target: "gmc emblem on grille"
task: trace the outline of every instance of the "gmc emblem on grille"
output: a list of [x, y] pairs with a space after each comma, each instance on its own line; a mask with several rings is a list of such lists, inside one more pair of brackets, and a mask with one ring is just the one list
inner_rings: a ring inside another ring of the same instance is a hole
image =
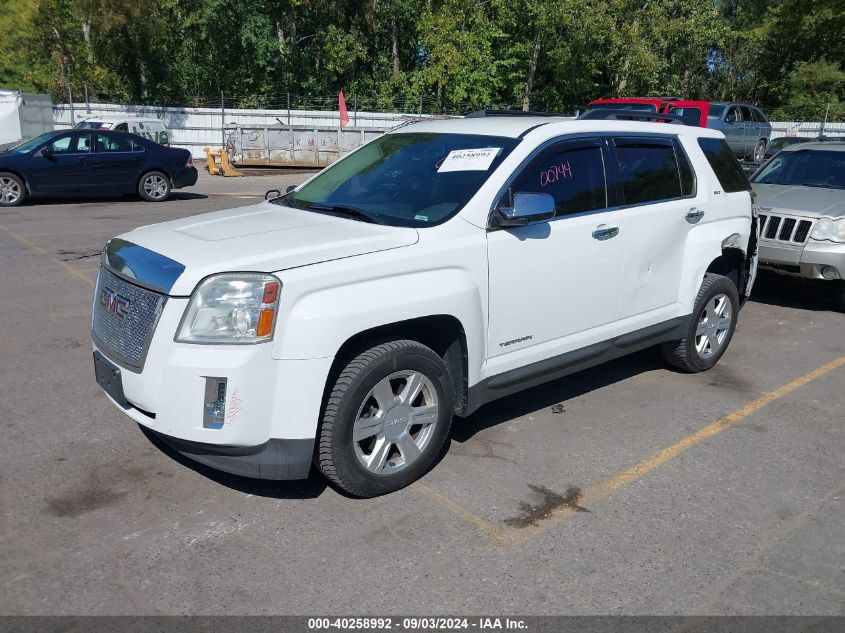
[[100, 303], [110, 313], [121, 319], [126, 319], [129, 315], [131, 300], [117, 293], [113, 290], [107, 287], [103, 287], [100, 296]]

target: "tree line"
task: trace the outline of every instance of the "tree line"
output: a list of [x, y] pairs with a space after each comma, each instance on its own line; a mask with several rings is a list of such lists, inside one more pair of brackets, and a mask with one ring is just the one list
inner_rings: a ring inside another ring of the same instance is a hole
[[278, 106], [280, 94], [333, 96], [340, 90], [361, 100], [361, 107], [452, 112], [481, 107], [505, 107], [569, 112], [597, 97], [660, 95], [757, 103], [778, 119], [819, 120], [829, 107], [828, 120], [845, 120], [845, 2], [839, 0], [129, 0], [5, 0], [0, 6], [0, 86], [53, 93], [55, 100], [65, 100], [69, 87], [78, 95], [85, 86], [93, 99], [110, 99], [136, 103], [197, 105], [211, 102], [222, 91], [242, 107]]

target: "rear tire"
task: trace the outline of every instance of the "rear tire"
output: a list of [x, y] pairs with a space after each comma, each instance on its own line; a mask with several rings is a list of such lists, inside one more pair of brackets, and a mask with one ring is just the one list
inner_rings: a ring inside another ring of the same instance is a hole
[[755, 145], [750, 158], [753, 163], [758, 164], [762, 162], [765, 156], [767, 145], [766, 141], [764, 139], [760, 139]]
[[707, 273], [699, 291], [688, 329], [684, 338], [662, 344], [661, 349], [664, 357], [668, 363], [686, 372], [695, 373], [708, 370], [715, 365], [727, 349], [735, 330], [740, 305], [736, 287], [732, 281], [726, 277], [711, 273]]
[[26, 197], [26, 186], [22, 179], [13, 173], [5, 172], [0, 172], [0, 207], [14, 207], [20, 205]]
[[157, 171], [151, 171], [143, 175], [140, 180], [138, 186], [138, 193], [144, 201], [155, 202], [160, 202], [166, 200], [169, 196], [171, 192], [171, 185], [169, 177], [164, 173]]
[[448, 435], [454, 407], [452, 380], [444, 361], [430, 348], [412, 340], [397, 340], [378, 345], [360, 354], [347, 364], [335, 381], [323, 413], [316, 458], [317, 466], [328, 479], [344, 491], [359, 497], [372, 497], [399, 490], [421, 477], [435, 461]]

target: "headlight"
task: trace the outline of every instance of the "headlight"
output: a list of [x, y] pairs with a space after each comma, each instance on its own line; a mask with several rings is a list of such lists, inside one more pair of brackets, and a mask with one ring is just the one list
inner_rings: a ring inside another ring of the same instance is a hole
[[837, 242], [845, 242], [845, 217], [834, 221], [832, 218], [822, 217], [816, 223], [810, 237], [816, 240], [829, 240]]
[[234, 273], [216, 275], [205, 279], [193, 293], [178, 330], [175, 342], [248, 344], [262, 342], [272, 339], [281, 286], [280, 281], [271, 275], [255, 273]]

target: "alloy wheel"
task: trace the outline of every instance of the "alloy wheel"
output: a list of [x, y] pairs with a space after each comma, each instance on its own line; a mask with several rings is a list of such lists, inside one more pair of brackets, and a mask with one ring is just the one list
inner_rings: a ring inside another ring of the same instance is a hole
[[431, 380], [421, 372], [406, 370], [393, 373], [379, 381], [367, 395], [358, 410], [353, 427], [353, 441], [356, 456], [363, 467], [374, 474], [390, 474], [403, 470], [416, 461], [431, 441], [439, 415], [439, 408], [436, 390]]
[[705, 305], [696, 328], [695, 343], [696, 350], [701, 358], [708, 358], [720, 351], [725, 344], [732, 321], [732, 307], [729, 297], [725, 294], [717, 294]]
[[149, 197], [157, 200], [163, 198], [167, 192], [167, 183], [163, 177], [156, 175], [150, 175], [145, 179], [143, 184], [144, 190]]
[[11, 177], [2, 177], [0, 180], [0, 204], [9, 205], [16, 203], [19, 199], [21, 195], [21, 188], [19, 183]]

